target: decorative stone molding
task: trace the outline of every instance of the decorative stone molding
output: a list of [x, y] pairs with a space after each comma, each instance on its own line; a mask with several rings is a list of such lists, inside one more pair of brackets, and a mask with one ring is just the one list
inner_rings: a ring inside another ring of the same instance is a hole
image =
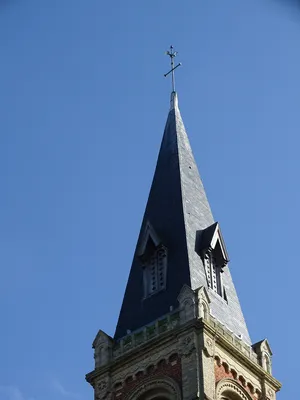
[[[170, 400], [181, 400], [181, 391], [178, 384], [172, 379], [167, 377], [156, 377], [158, 378], [147, 380], [149, 381], [144, 382], [135, 389], [125, 400], [135, 400], [141, 397], [146, 400], [148, 399], [147, 392], [151, 392], [154, 390], [159, 395]], [[151, 397], [149, 395], [149, 400]]]
[[212, 328], [216, 331], [216, 335], [220, 337], [225, 338], [231, 344], [241, 352], [251, 359], [254, 362], [258, 364], [258, 356], [257, 354], [252, 347], [239, 338], [231, 331], [226, 328], [226, 326], [216, 319], [214, 316], [210, 315], [210, 319], [211, 320], [207, 321]]
[[215, 346], [214, 340], [209, 337], [206, 337], [204, 341], [204, 345], [203, 349], [206, 356], [208, 357], [212, 357], [214, 356]]
[[181, 290], [179, 294], [178, 299], [180, 307], [180, 322], [181, 324], [193, 319], [196, 318], [196, 300], [194, 291], [188, 286], [184, 285]]
[[196, 292], [198, 309], [198, 318], [203, 318], [204, 320], [208, 320], [210, 315], [210, 307], [209, 305], [211, 301], [207, 291], [205, 287], [203, 286], [196, 290]]
[[266, 371], [270, 374], [272, 374], [272, 352], [268, 342], [267, 339], [265, 339], [257, 343], [252, 346], [254, 350], [257, 354], [259, 363], [264, 369]]
[[[261, 389], [257, 387], [253, 381], [243, 375], [242, 371], [237, 368], [230, 363], [230, 361], [221, 358], [217, 351], [215, 358], [216, 367], [221, 368], [223, 367], [225, 372], [224, 373], [223, 378], [228, 378], [233, 380], [234, 381], [239, 381], [244, 383], [244, 387], [248, 389], [251, 394], [257, 393], [261, 393]], [[222, 378], [219, 382], [224, 380]]]
[[[182, 372], [181, 363], [178, 354], [174, 353], [166, 360], [162, 359], [156, 364], [151, 364], [143, 371], [139, 371], [133, 375], [126, 374], [126, 379], [122, 382], [116, 382], [113, 386], [112, 394], [113, 400], [124, 400], [128, 398], [136, 390], [144, 384], [148, 384], [149, 381], [159, 380], [163, 377], [169, 378], [173, 380], [179, 384], [182, 380]], [[167, 393], [167, 397], [163, 392], [162, 394], [162, 389], [159, 389], [158, 394], [156, 389], [151, 391], [152, 394], [160, 395], [160, 396], [169, 398], [171, 393]], [[144, 396], [138, 400], [150, 400], [150, 391]], [[123, 369], [129, 370], [130, 366], [126, 364]]]
[[107, 364], [111, 361], [112, 355], [112, 351], [113, 339], [106, 334], [101, 330], [100, 329], [93, 343], [94, 353], [95, 364], [95, 368], [101, 367]]
[[166, 316], [155, 321], [150, 325], [148, 325], [136, 331], [130, 333], [119, 341], [114, 344], [113, 351], [113, 359], [115, 360], [130, 351], [137, 347], [141, 346], [147, 342], [166, 332], [174, 329], [180, 326], [180, 314], [178, 310], [176, 310], [171, 312]]
[[189, 286], [185, 284], [182, 288], [178, 296], [178, 299], [179, 303], [182, 303], [185, 299], [194, 298], [194, 291]]
[[180, 338], [179, 347], [179, 354], [184, 357], [189, 357], [196, 349], [194, 339], [192, 334], [184, 337]]
[[113, 385], [118, 382], [122, 382], [126, 380], [130, 376], [134, 375], [141, 371], [146, 372], [148, 367], [151, 365], [157, 365], [160, 361], [164, 360], [168, 360], [170, 356], [178, 351], [175, 343], [174, 345], [168, 346], [150, 354], [144, 354], [144, 357], [134, 364], [127, 367], [126, 370], [123, 370], [116, 374], [114, 374], [112, 384]]
[[100, 381], [97, 385], [97, 389], [100, 391], [102, 391], [106, 389], [108, 385], [108, 382], [104, 380]]
[[111, 394], [109, 390], [109, 381], [107, 377], [106, 379], [102, 379], [95, 383], [95, 400], [102, 400], [107, 399], [111, 397]]
[[[199, 302], [199, 296], [203, 303], [206, 303], [209, 311], [209, 297], [205, 288], [203, 286], [194, 292], [191, 288], [186, 285], [184, 285], [178, 297], [180, 304], [180, 308], [172, 311], [168, 314], [149, 325], [130, 333], [114, 344], [112, 352], [112, 358], [115, 360], [127, 353], [166, 332], [179, 328], [180, 325], [191, 319], [198, 317], [203, 312], [199, 306], [201, 307], [201, 301]], [[253, 361], [258, 364], [259, 362], [257, 352], [250, 346], [237, 337], [212, 315], [208, 313], [206, 322], [216, 331], [218, 336], [221, 336], [231, 343], [236, 348], [243, 353]]]
[[239, 396], [240, 400], [252, 400], [251, 396], [250, 396], [244, 388], [235, 381], [231, 379], [224, 379], [220, 381], [219, 381], [216, 387], [216, 398], [217, 400], [221, 400], [222, 398], [223, 397], [230, 396], [230, 393], [234, 394]]

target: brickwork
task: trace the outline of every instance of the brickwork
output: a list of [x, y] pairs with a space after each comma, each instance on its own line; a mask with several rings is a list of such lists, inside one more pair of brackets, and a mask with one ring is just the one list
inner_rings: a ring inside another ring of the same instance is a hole
[[[241, 400], [276, 400], [276, 392], [280, 389], [280, 385], [264, 367], [255, 351], [241, 340], [234, 337], [209, 314], [209, 297], [207, 301], [208, 313], [200, 314], [199, 299], [199, 291], [194, 294], [190, 289], [184, 288], [181, 292], [180, 310], [172, 310], [170, 314], [146, 327], [141, 332], [131, 332], [119, 342], [115, 341], [100, 330], [93, 344], [95, 352], [95, 369], [87, 375], [87, 379], [95, 390], [95, 400], [139, 400], [157, 388], [162, 398], [166, 394], [177, 400], [201, 400], [205, 398], [211, 400], [219, 400], [223, 394], [233, 393], [235, 397]], [[186, 297], [197, 296], [190, 314], [184, 311]], [[265, 353], [268, 349], [267, 342], [263, 341], [254, 348]]]
[[227, 369], [223, 364], [219, 365], [216, 361], [215, 364], [215, 368], [214, 366], [215, 374], [215, 380], [217, 384], [220, 380], [227, 378], [235, 380], [235, 382], [241, 385], [248, 393], [252, 398], [253, 400], [257, 400], [261, 398], [261, 397], [260, 393], [256, 392], [254, 392], [254, 388], [250, 385], [246, 383], [246, 381], [242, 376], [238, 376], [234, 371], [230, 370]]
[[138, 386], [144, 382], [152, 378], [161, 377], [167, 377], [171, 378], [177, 382], [181, 388], [182, 375], [181, 360], [178, 354], [174, 354], [167, 361], [163, 359], [155, 365], [149, 365], [145, 371], [141, 371], [137, 372], [134, 376], [128, 376], [123, 383], [119, 382], [117, 383], [115, 388], [113, 388], [113, 394], [112, 398], [118, 400], [123, 400], [127, 398], [130, 393]]

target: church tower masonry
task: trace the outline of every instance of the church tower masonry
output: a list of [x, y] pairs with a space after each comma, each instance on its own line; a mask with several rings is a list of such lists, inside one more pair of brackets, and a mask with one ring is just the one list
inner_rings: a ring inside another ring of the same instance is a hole
[[86, 375], [86, 379], [94, 388], [95, 400], [274, 400], [281, 385], [272, 375], [272, 352], [267, 340], [252, 344], [228, 266], [229, 259], [219, 223], [214, 220], [192, 152], [179, 109], [177, 95], [174, 90], [171, 95], [171, 105], [165, 128], [156, 168], [138, 239], [114, 338], [100, 330], [93, 343], [95, 363], [95, 369]]

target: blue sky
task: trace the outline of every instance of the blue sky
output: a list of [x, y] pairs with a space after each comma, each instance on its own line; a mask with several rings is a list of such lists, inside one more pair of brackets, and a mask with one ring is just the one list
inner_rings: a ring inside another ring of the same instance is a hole
[[164, 52], [172, 42], [179, 52], [178, 58], [183, 64], [177, 75], [180, 108], [215, 217], [220, 222], [231, 260], [230, 267], [253, 342], [268, 337], [274, 353], [273, 373], [285, 384], [278, 400], [297, 398], [298, 358], [295, 336], [299, 328], [299, 299], [298, 236], [300, 192], [299, 184], [300, 106], [300, 17], [297, 1], [261, 0], [120, 1], [78, 0], [1, 0], [0, 5], [0, 42], [1, 48], [0, 81], [1, 92], [0, 153], [1, 194], [0, 199], [0, 313], [1, 317], [0, 364], [0, 399], [7, 400], [93, 399], [92, 390], [84, 380], [84, 375], [93, 368], [92, 342], [99, 328], [113, 334], [153, 173], [169, 105], [170, 81], [162, 77], [170, 66]]

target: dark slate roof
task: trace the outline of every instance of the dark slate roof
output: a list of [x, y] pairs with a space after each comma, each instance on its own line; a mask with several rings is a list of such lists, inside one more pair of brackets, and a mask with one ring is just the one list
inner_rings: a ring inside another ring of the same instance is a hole
[[[177, 93], [172, 93], [171, 100], [171, 107], [166, 124], [153, 180], [129, 277], [115, 334], [115, 340], [125, 336], [128, 330], [132, 331], [144, 326], [169, 312], [170, 306], [177, 307], [178, 303], [177, 296], [185, 283], [194, 290], [202, 286], [207, 287], [211, 300], [211, 311], [214, 316], [237, 335], [242, 335], [244, 341], [251, 343], [248, 332], [228, 267], [225, 268], [222, 276], [228, 300], [228, 304], [217, 294], [208, 289], [204, 268], [200, 257], [195, 250], [197, 232], [206, 229], [215, 223], [198, 170], [191, 149], [178, 106]], [[146, 227], [150, 223], [163, 244], [168, 250], [167, 284], [165, 290], [143, 300], [143, 272], [139, 255], [139, 251]]]

